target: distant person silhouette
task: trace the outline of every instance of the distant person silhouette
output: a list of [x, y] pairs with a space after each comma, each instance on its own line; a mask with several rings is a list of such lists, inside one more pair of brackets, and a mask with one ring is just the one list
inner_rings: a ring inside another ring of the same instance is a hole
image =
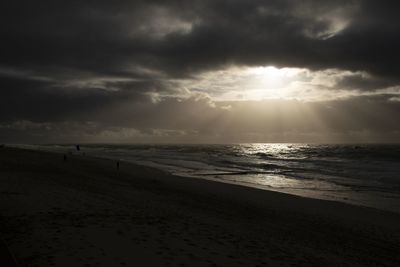
[[76, 145], [76, 150], [79, 151], [80, 151], [80, 146], [78, 145]]
[[67, 157], [65, 153], [63, 157], [64, 161], [67, 161]]
[[116, 163], [117, 169], [119, 169], [120, 164], [119, 159]]

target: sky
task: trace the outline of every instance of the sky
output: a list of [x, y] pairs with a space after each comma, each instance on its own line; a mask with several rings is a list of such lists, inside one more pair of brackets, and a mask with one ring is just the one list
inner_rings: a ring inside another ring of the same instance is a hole
[[249, 143], [253, 142], [350, 143], [400, 143], [400, 15], [400, 1], [352, 0], [195, 0], [177, 1], [173, 0], [57, 1], [16, 1], [1, 3], [0, 15], [0, 143]]

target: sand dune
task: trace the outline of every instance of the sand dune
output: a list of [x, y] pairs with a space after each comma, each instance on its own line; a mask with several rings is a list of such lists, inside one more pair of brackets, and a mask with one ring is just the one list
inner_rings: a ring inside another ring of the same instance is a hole
[[191, 178], [176, 177], [151, 168], [124, 163], [117, 169], [114, 161], [92, 158], [88, 156], [68, 155], [67, 161], [62, 160], [64, 155], [9, 148], [0, 148], [0, 233], [15, 256], [20, 266], [400, 266], [400, 215], [393, 213], [339, 203], [305, 198], [279, 193]]

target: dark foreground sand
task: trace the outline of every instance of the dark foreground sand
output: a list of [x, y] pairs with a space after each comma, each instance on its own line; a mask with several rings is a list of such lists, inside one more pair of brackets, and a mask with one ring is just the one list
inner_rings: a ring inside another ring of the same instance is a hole
[[119, 172], [114, 161], [95, 159], [83, 156], [69, 156], [67, 162], [63, 162], [63, 155], [0, 147], [0, 235], [14, 254], [20, 266], [400, 266], [400, 215], [382, 211], [326, 201], [308, 199], [284, 194], [196, 179], [175, 177], [150, 168], [121, 163]]

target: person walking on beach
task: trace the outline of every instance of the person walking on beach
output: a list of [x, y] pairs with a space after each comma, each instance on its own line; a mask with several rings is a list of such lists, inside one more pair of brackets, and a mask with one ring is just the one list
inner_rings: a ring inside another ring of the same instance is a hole
[[119, 169], [120, 164], [119, 159], [116, 163], [117, 169]]

